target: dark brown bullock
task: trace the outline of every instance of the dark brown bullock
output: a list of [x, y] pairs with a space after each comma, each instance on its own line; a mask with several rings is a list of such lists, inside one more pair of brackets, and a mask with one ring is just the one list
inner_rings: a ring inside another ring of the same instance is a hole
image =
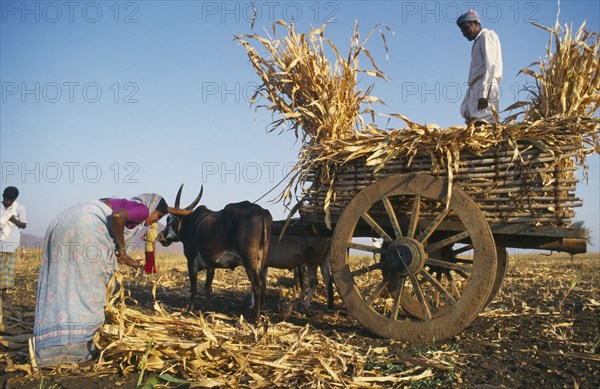
[[[272, 225], [272, 217], [269, 211], [247, 201], [229, 204], [219, 211], [212, 211], [204, 206], [195, 207], [199, 202], [202, 195], [202, 189], [199, 195], [185, 210], [194, 210], [187, 216], [168, 215], [166, 228], [156, 238], [164, 246], [180, 240], [184, 247], [184, 254], [187, 259], [191, 290], [191, 305], [194, 310], [197, 291], [197, 274], [199, 270], [207, 270], [205, 289], [207, 300], [210, 301], [211, 287], [215, 268], [224, 268], [233, 269], [240, 265], [244, 266], [251, 283], [254, 300], [253, 320], [258, 321], [260, 317], [260, 310], [266, 286], [266, 272], [265, 267]], [[179, 207], [183, 184], [176, 195], [175, 208]]]

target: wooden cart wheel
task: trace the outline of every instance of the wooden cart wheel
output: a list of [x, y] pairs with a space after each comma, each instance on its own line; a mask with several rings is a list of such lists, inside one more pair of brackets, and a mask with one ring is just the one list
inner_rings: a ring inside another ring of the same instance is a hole
[[484, 303], [484, 308], [491, 303], [498, 293], [500, 289], [505, 276], [508, 269], [508, 257], [507, 248], [498, 246], [496, 248], [497, 260], [496, 273], [494, 281], [491, 292], [485, 304]]
[[[357, 194], [344, 210], [337, 222], [333, 236], [331, 255], [332, 272], [338, 291], [351, 315], [368, 330], [382, 337], [404, 340], [430, 341], [449, 337], [460, 332], [475, 318], [489, 298], [494, 283], [497, 263], [495, 245], [491, 230], [477, 206], [460, 188], [454, 186], [448, 203], [448, 185], [446, 181], [423, 174], [410, 174], [390, 177], [373, 183]], [[459, 259], [451, 261], [436, 258], [432, 253], [447, 251], [456, 244], [472, 245], [472, 260], [464, 262]], [[363, 237], [383, 238], [384, 248], [372, 247]], [[453, 225], [453, 232], [438, 230], [442, 223]], [[411, 314], [412, 307], [422, 314]]]

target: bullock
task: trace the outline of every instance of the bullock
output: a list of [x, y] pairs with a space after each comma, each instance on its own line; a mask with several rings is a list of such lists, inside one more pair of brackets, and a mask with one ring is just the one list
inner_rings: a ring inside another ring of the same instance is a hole
[[280, 240], [278, 236], [272, 235], [267, 260], [266, 267], [290, 270], [298, 268], [306, 268], [306, 273], [308, 280], [308, 285], [305, 289], [305, 284], [300, 280], [303, 292], [300, 300], [305, 310], [308, 310], [318, 284], [317, 270], [320, 266], [322, 276], [327, 289], [327, 305], [329, 309], [333, 309], [333, 287], [331, 279], [331, 275], [329, 259], [329, 254], [331, 239], [327, 238], [310, 236], [310, 237], [287, 235], [282, 236]]
[[[211, 288], [215, 268], [224, 268], [233, 269], [239, 265], [243, 265], [251, 283], [254, 302], [253, 319], [257, 322], [260, 318], [260, 310], [266, 286], [266, 262], [272, 225], [272, 217], [268, 210], [247, 201], [229, 204], [219, 211], [211, 211], [205, 206], [200, 206], [194, 209], [199, 202], [202, 195], [202, 189], [194, 202], [184, 209], [190, 213], [186, 215], [168, 215], [166, 226], [156, 239], [165, 247], [173, 242], [182, 241], [184, 248], [184, 254], [187, 260], [191, 294], [191, 306], [194, 310], [197, 291], [197, 270], [207, 270], [205, 289], [207, 301], [210, 301]], [[175, 208], [179, 208], [183, 184], [179, 189], [175, 202]]]

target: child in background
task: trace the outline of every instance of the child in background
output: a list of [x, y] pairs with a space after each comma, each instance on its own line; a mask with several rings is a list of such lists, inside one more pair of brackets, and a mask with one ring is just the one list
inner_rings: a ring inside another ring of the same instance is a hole
[[155, 221], [142, 236], [142, 238], [145, 242], [145, 257], [146, 261], [145, 263], [144, 272], [148, 274], [152, 273], [156, 273], [155, 260], [155, 241], [157, 237], [158, 233], [158, 225]]

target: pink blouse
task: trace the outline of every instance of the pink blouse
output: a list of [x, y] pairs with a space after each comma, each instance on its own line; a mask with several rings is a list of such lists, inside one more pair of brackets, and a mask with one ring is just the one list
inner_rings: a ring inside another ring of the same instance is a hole
[[143, 204], [139, 202], [125, 199], [112, 198], [105, 199], [103, 200], [107, 200], [110, 204], [113, 211], [117, 211], [121, 209], [125, 210], [127, 213], [127, 219], [126, 228], [131, 229], [143, 222], [148, 218], [149, 214], [149, 209]]

